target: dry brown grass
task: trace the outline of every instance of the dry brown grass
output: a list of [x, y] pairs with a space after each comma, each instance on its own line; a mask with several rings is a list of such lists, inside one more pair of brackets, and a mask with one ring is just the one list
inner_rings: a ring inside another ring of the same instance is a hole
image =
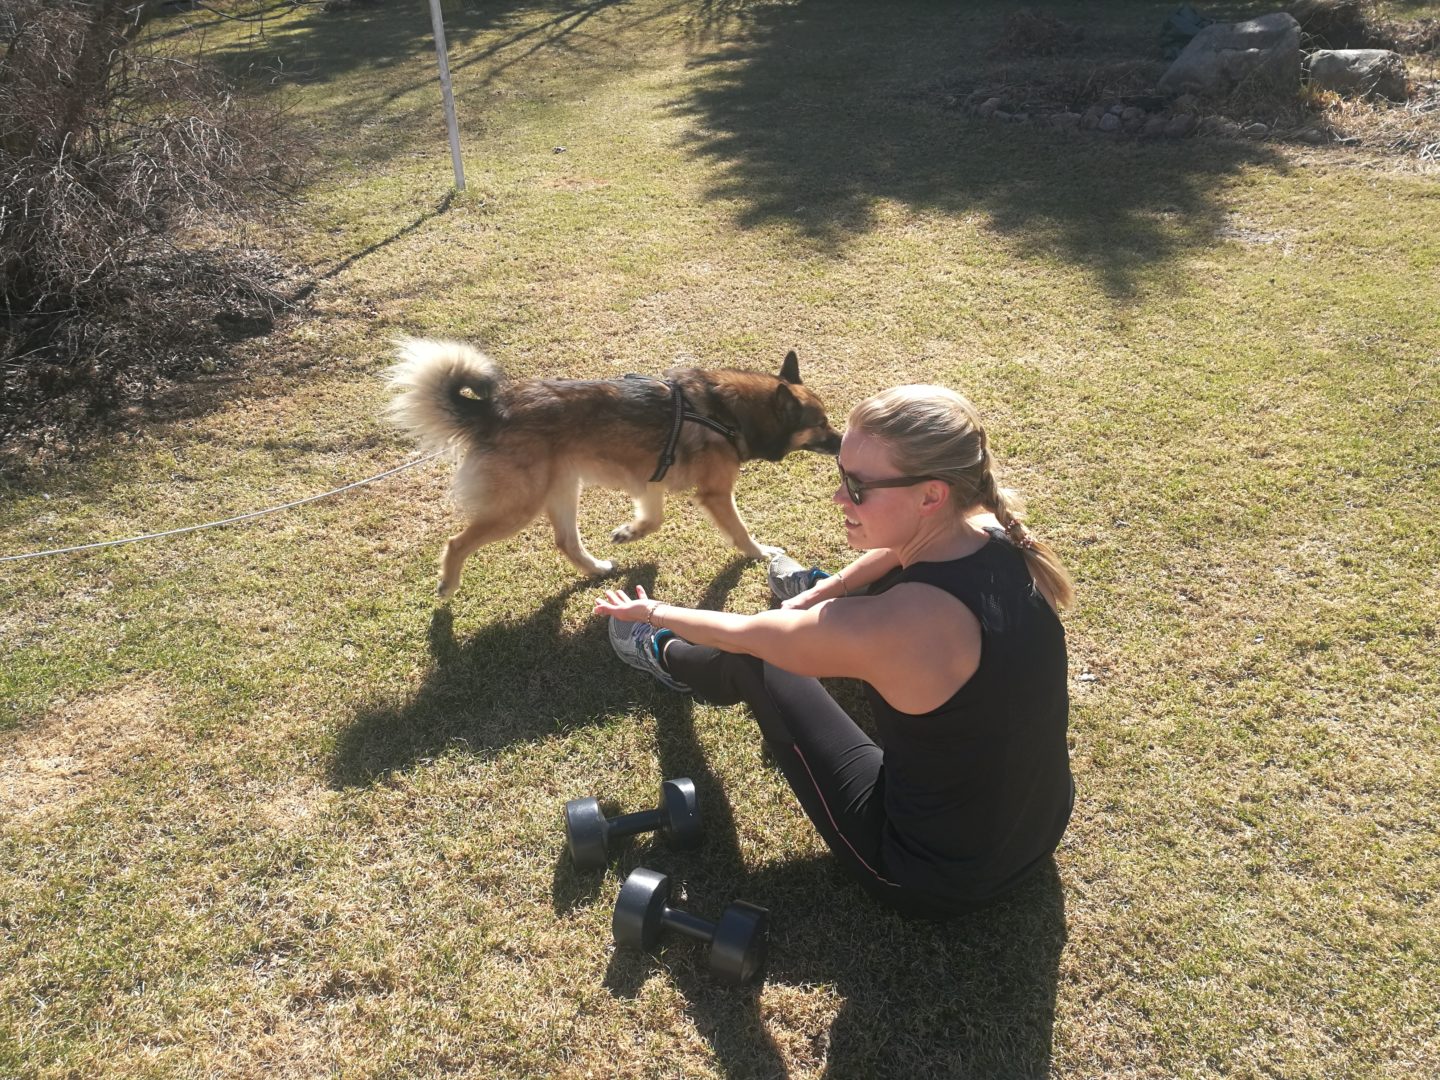
[[57, 701], [42, 722], [18, 734], [0, 761], [0, 811], [33, 828], [46, 817], [65, 816], [80, 800], [107, 783], [122, 779], [137, 762], [177, 752], [181, 745], [179, 738], [166, 728], [165, 719], [169, 696], [159, 679], [147, 678], [100, 693], [88, 694], [73, 702]]

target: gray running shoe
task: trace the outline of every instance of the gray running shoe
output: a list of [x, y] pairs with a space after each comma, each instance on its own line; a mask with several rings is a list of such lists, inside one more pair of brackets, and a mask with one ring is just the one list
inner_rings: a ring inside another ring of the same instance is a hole
[[611, 617], [609, 621], [609, 640], [617, 656], [629, 665], [651, 675], [669, 689], [687, 693], [691, 692], [691, 688], [675, 679], [661, 666], [659, 658], [659, 647], [667, 636], [673, 636], [673, 632], [666, 630], [658, 630], [647, 622], [624, 622]]
[[789, 599], [806, 591], [819, 581], [830, 575], [816, 567], [807, 568], [786, 554], [782, 552], [770, 558], [767, 569], [767, 579], [773, 595], [780, 600]]

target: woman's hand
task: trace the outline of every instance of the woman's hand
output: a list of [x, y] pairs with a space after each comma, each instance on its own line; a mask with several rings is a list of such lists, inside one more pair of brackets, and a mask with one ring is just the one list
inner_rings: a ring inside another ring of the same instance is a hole
[[626, 622], [645, 622], [652, 621], [654, 611], [661, 604], [648, 597], [643, 586], [635, 586], [636, 599], [631, 600], [622, 589], [607, 590], [603, 598], [596, 600], [594, 613], [612, 616]]

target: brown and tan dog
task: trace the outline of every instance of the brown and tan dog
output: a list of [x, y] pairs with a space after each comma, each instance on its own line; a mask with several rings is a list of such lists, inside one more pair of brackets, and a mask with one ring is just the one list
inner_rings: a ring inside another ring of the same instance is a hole
[[550, 517], [559, 549], [586, 575], [606, 574], [614, 564], [594, 558], [586, 549], [577, 530], [578, 497], [585, 484], [624, 491], [635, 499], [635, 518], [612, 532], [613, 542], [638, 540], [661, 526], [665, 492], [694, 488], [702, 506], [742, 553], [759, 560], [778, 550], [757, 545], [737, 512], [733, 495], [741, 463], [757, 458], [777, 461], [795, 449], [837, 454], [841, 435], [831, 427], [820, 399], [801, 383], [796, 352], [788, 353], [778, 376], [734, 369], [674, 368], [662, 380], [633, 376], [608, 380], [507, 380], [491, 360], [464, 343], [410, 338], [399, 341], [399, 363], [390, 370], [390, 383], [399, 393], [387, 412], [430, 450], [453, 448], [461, 455], [454, 480], [455, 497], [470, 523], [447, 542], [437, 591], [445, 599], [457, 588], [464, 561], [481, 546], [515, 534], [545, 512]]

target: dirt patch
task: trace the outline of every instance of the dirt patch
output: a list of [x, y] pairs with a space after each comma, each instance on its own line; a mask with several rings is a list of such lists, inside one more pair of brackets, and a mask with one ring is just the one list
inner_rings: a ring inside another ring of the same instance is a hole
[[256, 804], [255, 814], [258, 821], [280, 833], [288, 833], [309, 826], [315, 816], [326, 810], [336, 799], [335, 791], [317, 786], [297, 783], [293, 786], [281, 789]]
[[109, 689], [53, 708], [37, 726], [13, 733], [6, 744], [0, 744], [0, 810], [19, 821], [59, 813], [74, 805], [103, 780], [121, 773], [136, 759], [149, 757], [176, 744], [163, 723], [171, 695], [155, 681], [142, 681]]

